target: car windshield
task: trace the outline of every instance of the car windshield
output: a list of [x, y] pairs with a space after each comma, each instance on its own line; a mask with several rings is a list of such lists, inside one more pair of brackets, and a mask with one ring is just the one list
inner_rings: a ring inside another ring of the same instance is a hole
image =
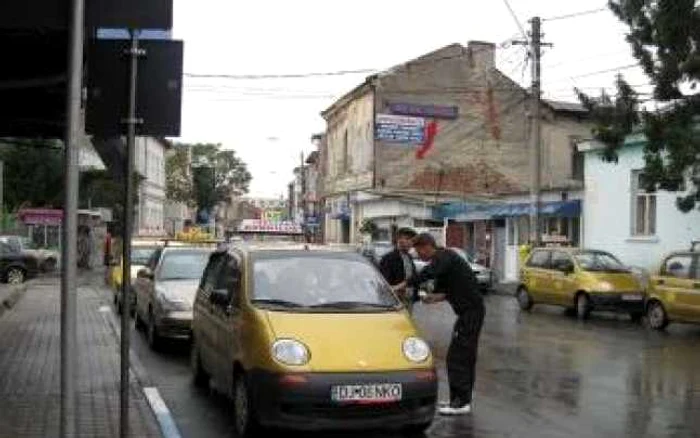
[[400, 304], [384, 280], [374, 267], [363, 259], [357, 259], [345, 256], [323, 254], [287, 255], [265, 255], [257, 256], [254, 263], [254, 285], [251, 300], [258, 306], [279, 306], [287, 308], [350, 309], [396, 309]]
[[375, 244], [374, 248], [376, 256], [379, 258], [383, 257], [383, 256], [391, 251], [392, 251], [393, 247], [391, 244], [387, 243], [388, 244]]
[[152, 255], [156, 249], [155, 247], [132, 247], [131, 256], [131, 263], [134, 265], [145, 266]]
[[177, 251], [165, 252], [158, 277], [161, 280], [190, 280], [200, 279], [210, 256], [210, 251], [206, 250], [179, 250]]
[[575, 254], [575, 258], [580, 267], [585, 271], [608, 272], [626, 272], [628, 271], [622, 263], [612, 255], [606, 252], [594, 251], [588, 251]]

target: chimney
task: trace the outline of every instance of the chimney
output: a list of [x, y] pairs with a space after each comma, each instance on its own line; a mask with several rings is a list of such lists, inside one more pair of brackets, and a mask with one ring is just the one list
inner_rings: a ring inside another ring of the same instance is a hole
[[478, 41], [469, 41], [467, 48], [476, 68], [479, 69], [487, 70], [495, 68], [495, 54], [496, 46], [494, 43]]

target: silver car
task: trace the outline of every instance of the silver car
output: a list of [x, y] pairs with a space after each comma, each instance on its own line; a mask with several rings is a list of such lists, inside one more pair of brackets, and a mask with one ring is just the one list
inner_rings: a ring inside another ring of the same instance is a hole
[[[477, 279], [477, 282], [484, 292], [492, 291], [494, 280], [492, 270], [484, 266], [473, 261], [463, 249], [454, 247], [447, 248], [454, 252], [468, 262]], [[419, 259], [415, 251], [411, 249], [411, 254], [414, 260], [414, 263], [418, 272], [419, 272], [429, 263]]]
[[149, 346], [156, 350], [163, 338], [189, 339], [191, 335], [191, 327], [193, 315], [193, 304], [204, 269], [214, 248], [202, 247], [166, 247], [156, 249], [146, 266], [139, 270], [134, 287], [136, 298], [136, 308], [135, 317], [137, 329], [146, 329]]

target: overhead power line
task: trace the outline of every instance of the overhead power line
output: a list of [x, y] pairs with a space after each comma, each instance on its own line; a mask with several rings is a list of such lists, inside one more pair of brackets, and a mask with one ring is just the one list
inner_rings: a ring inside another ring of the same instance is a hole
[[576, 75], [565, 77], [567, 78], [562, 78], [552, 81], [546, 81], [550, 84], [566, 81], [571, 79], [588, 77], [606, 73], [617, 72], [634, 68], [639, 67], [639, 64], [631, 64], [629, 65], [621, 66], [607, 69], [594, 71]]
[[513, 19], [516, 23], [518, 27], [523, 38], [527, 41], [529, 41], [527, 33], [524, 28], [522, 24], [518, 18], [510, 4], [509, 0], [503, 0], [505, 5], [509, 11]]
[[603, 12], [608, 11], [608, 7], [602, 7], [600, 8], [577, 12], [553, 17], [543, 18], [543, 21], [551, 22], [552, 21], [562, 20], [574, 18], [582, 16], [595, 14]]

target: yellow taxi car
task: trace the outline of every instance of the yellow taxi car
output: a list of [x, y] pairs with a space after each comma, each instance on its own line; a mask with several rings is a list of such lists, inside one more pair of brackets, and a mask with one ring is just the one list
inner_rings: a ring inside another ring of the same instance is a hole
[[651, 279], [646, 308], [647, 319], [650, 326], [655, 329], [662, 330], [671, 322], [700, 323], [700, 252], [692, 250], [675, 252], [666, 256], [658, 269]]
[[212, 254], [205, 270], [195, 299], [192, 340], [192, 366], [195, 383], [216, 386], [233, 399], [233, 415], [238, 436], [248, 436], [260, 427], [278, 427], [308, 430], [389, 427], [421, 432], [431, 424], [436, 409], [437, 379], [430, 347], [420, 336], [405, 308], [372, 264], [354, 250], [292, 243], [260, 243], [230, 247]]
[[[132, 285], [136, 278], [138, 270], [146, 265], [149, 259], [158, 247], [163, 246], [164, 241], [156, 239], [148, 239], [136, 238], [132, 240], [131, 259], [131, 277]], [[122, 287], [123, 271], [123, 258], [117, 257], [119, 261], [111, 267], [109, 278], [109, 282], [114, 292], [114, 303], [117, 309], [117, 312], [121, 314], [123, 311], [122, 295], [121, 291]], [[133, 307], [129, 310], [133, 311]]]
[[518, 288], [516, 296], [521, 309], [528, 310], [535, 304], [559, 305], [574, 310], [579, 319], [586, 319], [593, 310], [609, 310], [628, 313], [634, 321], [640, 321], [644, 314], [645, 291], [638, 277], [611, 254], [603, 251], [556, 247], [535, 249], [529, 256], [521, 272], [521, 283]]

